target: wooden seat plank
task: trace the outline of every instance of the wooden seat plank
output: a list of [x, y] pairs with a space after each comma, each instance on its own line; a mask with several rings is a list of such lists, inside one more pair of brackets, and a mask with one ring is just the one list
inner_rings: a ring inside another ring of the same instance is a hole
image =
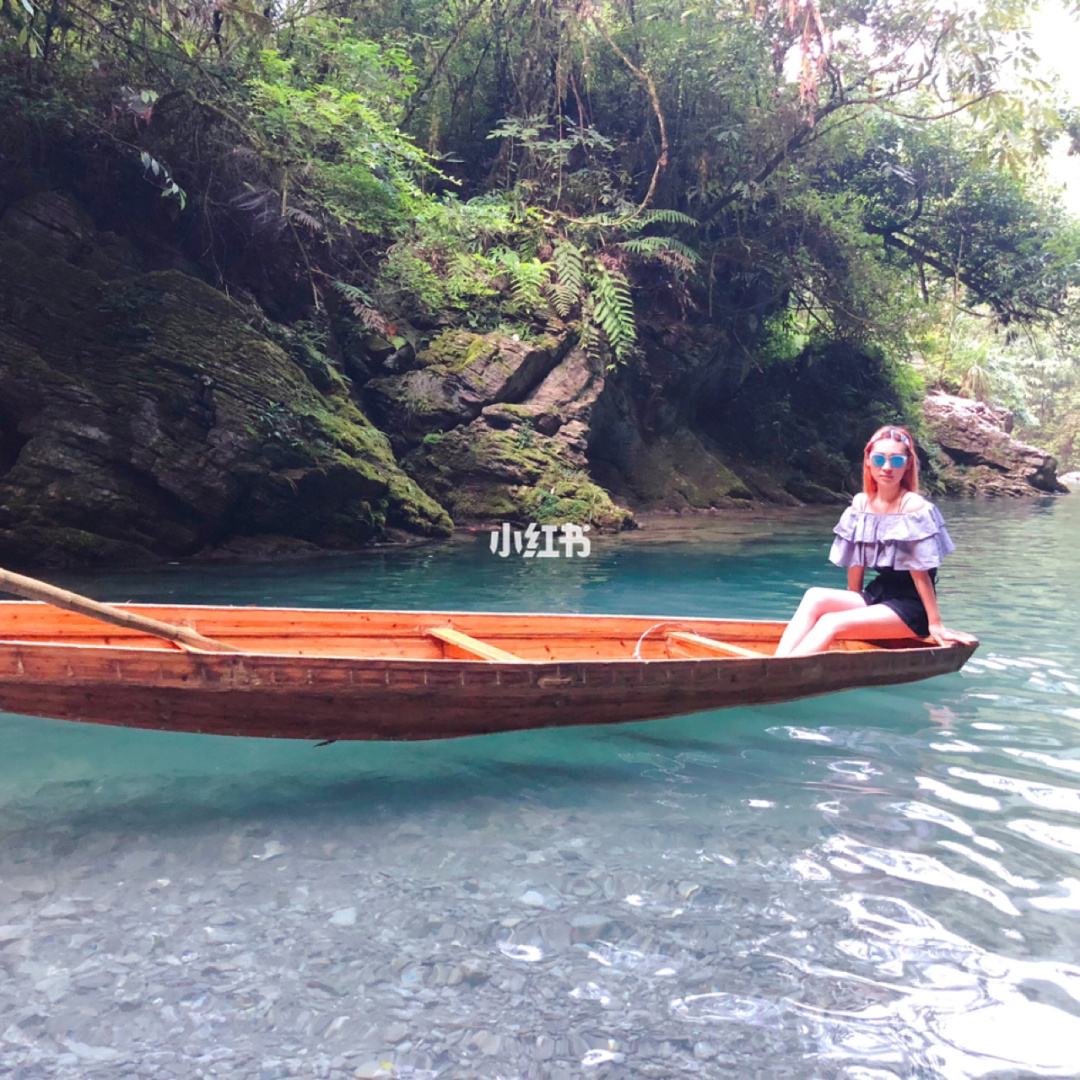
[[519, 663], [523, 660], [518, 656], [470, 636], [448, 626], [426, 628], [426, 634], [462, 651], [491, 662]]
[[687, 632], [674, 631], [667, 633], [666, 637], [681, 644], [697, 646], [706, 651], [747, 658], [765, 658], [768, 654], [731, 643], [718, 641], [704, 636]]

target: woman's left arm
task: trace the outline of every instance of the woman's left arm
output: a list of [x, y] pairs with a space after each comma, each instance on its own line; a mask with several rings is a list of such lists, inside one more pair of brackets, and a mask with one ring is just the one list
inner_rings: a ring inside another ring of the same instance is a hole
[[977, 639], [965, 633], [948, 629], [942, 624], [935, 591], [928, 572], [924, 570], [912, 570], [910, 573], [928, 616], [929, 636], [938, 644], [944, 646], [952, 643], [969, 644], [977, 644]]

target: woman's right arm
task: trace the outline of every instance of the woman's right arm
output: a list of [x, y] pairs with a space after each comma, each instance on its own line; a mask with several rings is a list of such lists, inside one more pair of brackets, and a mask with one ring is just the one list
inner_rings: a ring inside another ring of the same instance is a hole
[[[865, 568], [861, 566], [852, 566], [847, 569], [847, 587], [849, 591], [861, 592], [863, 587]], [[855, 493], [852, 502], [852, 509], [861, 512], [866, 510], [866, 497], [864, 492]]]

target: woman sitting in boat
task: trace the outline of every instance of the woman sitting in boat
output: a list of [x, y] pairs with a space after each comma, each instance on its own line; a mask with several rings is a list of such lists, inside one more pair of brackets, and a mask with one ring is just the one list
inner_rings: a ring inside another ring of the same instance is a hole
[[[918, 493], [918, 462], [914, 440], [904, 427], [885, 426], [876, 431], [865, 446], [863, 461], [863, 491], [858, 493], [837, 524], [829, 560], [847, 569], [848, 589], [809, 588], [782, 636], [775, 656], [795, 656], [824, 651], [837, 638], [878, 639], [929, 638], [940, 645], [976, 642], [970, 635], [948, 629], [942, 624], [935, 591], [936, 573], [943, 557], [955, 549], [938, 509]], [[874, 568], [878, 575], [863, 589], [865, 568]]]

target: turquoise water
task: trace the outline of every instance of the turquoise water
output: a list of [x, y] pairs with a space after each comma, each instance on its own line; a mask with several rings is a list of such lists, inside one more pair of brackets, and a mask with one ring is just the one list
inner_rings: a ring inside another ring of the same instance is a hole
[[[1080, 497], [1044, 501], [942, 504], [958, 547], [939, 583], [945, 623], [976, 633], [984, 643], [963, 672], [923, 683], [635, 725], [525, 733], [439, 743], [313, 745], [161, 734], [0, 715], [0, 1069], [18, 1077], [508, 1077], [645, 1076], [892, 1077], [1080, 1074], [1080, 624], [1075, 555], [1080, 539]], [[611, 612], [785, 618], [806, 585], [843, 583], [825, 558], [834, 512], [811, 510], [656, 527], [634, 538], [596, 538], [589, 559], [497, 559], [485, 537], [302, 564], [185, 566], [64, 582], [103, 598], [321, 606]]]

